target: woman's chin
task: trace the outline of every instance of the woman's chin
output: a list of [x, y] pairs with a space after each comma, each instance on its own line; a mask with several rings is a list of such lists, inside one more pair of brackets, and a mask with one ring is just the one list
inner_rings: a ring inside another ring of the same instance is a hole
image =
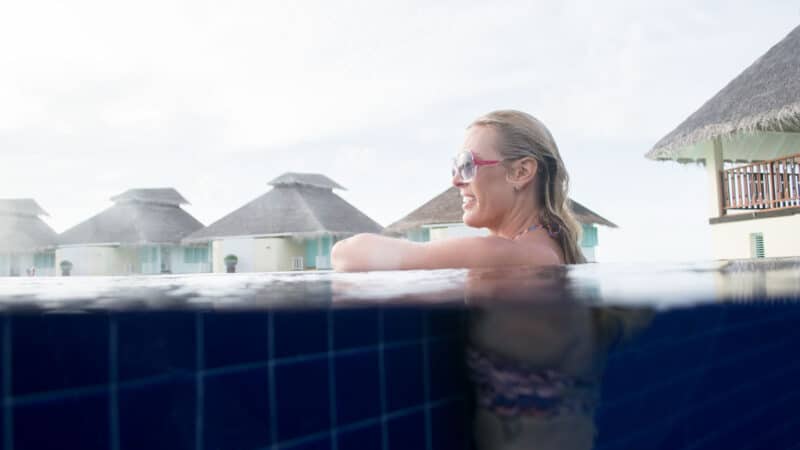
[[470, 210], [465, 210], [462, 216], [462, 220], [464, 224], [470, 227], [480, 228], [479, 221], [474, 213]]

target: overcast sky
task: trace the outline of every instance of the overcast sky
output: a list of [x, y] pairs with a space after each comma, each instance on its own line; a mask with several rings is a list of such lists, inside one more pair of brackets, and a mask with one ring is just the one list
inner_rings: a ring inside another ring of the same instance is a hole
[[81, 0], [68, 2], [2, 2], [0, 12], [0, 198], [34, 197], [51, 216], [45, 220], [59, 233], [110, 206], [109, 197], [134, 187], [174, 187], [192, 203], [185, 209], [207, 225], [270, 189], [267, 182], [286, 171], [322, 172], [349, 189], [339, 194], [385, 227], [449, 187], [449, 161], [460, 146], [465, 126], [478, 115], [500, 108], [522, 109], [542, 119], [555, 136], [572, 178], [571, 197], [621, 226], [619, 230], [600, 230], [599, 261], [691, 260], [711, 258], [706, 187], [703, 168], [645, 160], [643, 154], [800, 22], [798, 1], [627, 2], [603, 1], [504, 2], [502, 8], [485, 2], [391, 2], [140, 1], [123, 3]]

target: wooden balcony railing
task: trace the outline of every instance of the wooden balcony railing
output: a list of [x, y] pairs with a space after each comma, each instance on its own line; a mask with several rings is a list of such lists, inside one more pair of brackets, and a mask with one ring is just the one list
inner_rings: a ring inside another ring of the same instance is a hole
[[789, 156], [750, 164], [728, 169], [722, 170], [723, 207], [726, 212], [733, 209], [754, 210], [773, 210], [800, 206], [800, 153]]

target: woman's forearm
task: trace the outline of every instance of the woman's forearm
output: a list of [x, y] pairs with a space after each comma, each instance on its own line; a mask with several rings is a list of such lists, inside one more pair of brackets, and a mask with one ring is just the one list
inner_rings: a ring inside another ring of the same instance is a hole
[[403, 269], [403, 256], [414, 247], [415, 243], [401, 239], [391, 238], [374, 234], [360, 234], [338, 242], [332, 247], [331, 256], [333, 270], [345, 272], [380, 270], [396, 270]]

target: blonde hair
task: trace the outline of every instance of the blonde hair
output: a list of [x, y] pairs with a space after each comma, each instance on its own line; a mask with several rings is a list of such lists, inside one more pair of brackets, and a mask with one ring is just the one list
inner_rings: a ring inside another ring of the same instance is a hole
[[503, 159], [513, 160], [529, 157], [536, 159], [538, 167], [534, 183], [539, 205], [539, 223], [546, 227], [558, 242], [563, 252], [566, 264], [586, 263], [585, 257], [580, 249], [581, 227], [574, 217], [569, 207], [568, 188], [569, 177], [553, 137], [543, 123], [529, 114], [514, 110], [501, 110], [491, 112], [475, 120], [468, 128], [476, 126], [489, 126], [497, 131], [502, 141], [498, 149]]

